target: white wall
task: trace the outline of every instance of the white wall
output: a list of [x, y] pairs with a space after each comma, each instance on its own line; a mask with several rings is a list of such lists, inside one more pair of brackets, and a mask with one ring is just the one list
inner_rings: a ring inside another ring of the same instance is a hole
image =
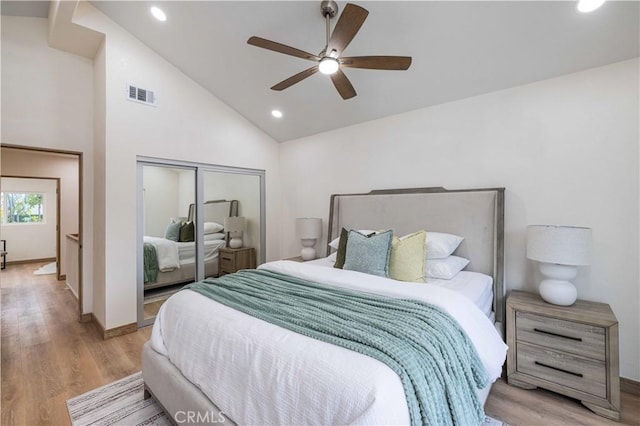
[[51, 48], [47, 44], [48, 23], [47, 19], [1, 16], [1, 79], [2, 83], [1, 104], [1, 119], [2, 125], [0, 139], [3, 144], [64, 150], [82, 153], [84, 163], [83, 172], [83, 275], [85, 282], [83, 296], [83, 312], [92, 312], [92, 283], [94, 259], [93, 248], [93, 170], [91, 166], [93, 160], [93, 61]]
[[[295, 238], [294, 219], [298, 217], [328, 217], [329, 198], [332, 193], [364, 192], [374, 189], [431, 186], [444, 186], [448, 188], [506, 187], [506, 288], [536, 291], [534, 267], [525, 257], [526, 226], [530, 224], [562, 224], [592, 227], [595, 245], [593, 266], [582, 269], [576, 281], [580, 298], [609, 303], [620, 322], [621, 376], [638, 380], [640, 376], [638, 361], [640, 332], [639, 319], [639, 120], [638, 63], [636, 59], [540, 82], [390, 117], [281, 144], [282, 218], [283, 257], [297, 255], [300, 242]], [[326, 234], [319, 247], [325, 248]]]
[[[96, 197], [102, 197], [106, 200], [104, 224], [97, 232], [101, 233], [98, 246], [103, 246], [105, 258], [104, 283], [96, 279], [95, 285], [105, 288], [95, 302], [106, 305], [104, 317], [97, 315], [99, 321], [108, 329], [136, 322], [136, 155], [267, 170], [267, 258], [279, 258], [278, 210], [280, 201], [278, 172], [278, 146], [276, 142], [222, 102], [187, 77], [132, 36], [89, 5], [83, 4], [89, 10], [76, 22], [106, 34], [104, 47], [105, 106], [104, 153], [97, 160], [105, 170], [95, 177], [105, 186], [96, 191]], [[127, 82], [155, 91], [159, 100], [156, 108], [128, 101], [125, 95]], [[97, 246], [96, 255], [103, 249]]]
[[56, 258], [56, 246], [57, 202], [56, 198], [57, 179], [36, 179], [2, 178], [1, 184], [2, 192], [12, 192], [39, 193], [43, 194], [44, 214], [44, 222], [38, 223], [1, 224], [0, 229], [1, 238], [6, 240], [8, 255], [7, 262], [39, 259]]
[[[167, 226], [171, 218], [176, 218], [180, 216], [187, 216], [179, 214], [179, 191], [178, 187], [180, 171], [173, 168], [153, 166], [143, 166], [144, 208], [144, 235], [158, 237], [164, 237]], [[185, 172], [191, 174], [193, 182], [195, 178], [195, 172]]]
[[[104, 40], [98, 50], [94, 59], [93, 75], [94, 81], [93, 91], [94, 113], [94, 146], [94, 155], [91, 163], [93, 172], [93, 210], [94, 214], [92, 219], [93, 243], [92, 247], [94, 267], [91, 285], [93, 297], [92, 304], [92, 312], [95, 318], [102, 322], [103, 326], [106, 315], [106, 296], [105, 279], [106, 263], [105, 222], [107, 204], [106, 193], [106, 177], [105, 168], [106, 146], [106, 50]], [[83, 285], [83, 290], [89, 286]]]

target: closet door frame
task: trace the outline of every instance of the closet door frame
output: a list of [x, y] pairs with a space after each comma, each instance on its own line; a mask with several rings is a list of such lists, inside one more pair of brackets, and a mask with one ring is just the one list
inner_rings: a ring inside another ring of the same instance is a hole
[[[155, 317], [144, 319], [144, 278], [143, 259], [144, 215], [143, 166], [178, 168], [195, 171], [195, 199], [196, 217], [203, 217], [204, 211], [204, 173], [209, 172], [214, 172], [244, 175], [250, 175], [259, 177], [260, 208], [260, 246], [258, 264], [265, 263], [266, 231], [265, 171], [260, 169], [253, 169], [184, 161], [142, 156], [137, 156], [137, 273], [137, 320], [138, 328], [153, 324]], [[203, 255], [204, 251], [204, 224], [196, 221], [196, 281], [204, 280], [205, 268]]]

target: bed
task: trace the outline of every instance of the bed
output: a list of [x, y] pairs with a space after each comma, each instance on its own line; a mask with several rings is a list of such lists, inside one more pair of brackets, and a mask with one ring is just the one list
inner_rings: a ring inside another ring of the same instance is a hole
[[[195, 267], [196, 263], [195, 253], [196, 247], [195, 242], [178, 242], [159, 237], [144, 236], [145, 252], [153, 250], [153, 256], [156, 260], [158, 271], [156, 277], [148, 278], [145, 273], [144, 291], [182, 283], [194, 281], [196, 274]], [[204, 251], [205, 277], [213, 277], [218, 275], [218, 249], [226, 246], [227, 242], [226, 234], [221, 231], [204, 234]], [[203, 207], [204, 217], [204, 222], [223, 224], [226, 217], [237, 216], [238, 212], [238, 200], [211, 200], [204, 203]], [[187, 221], [195, 223], [196, 218], [195, 211], [195, 204], [189, 206]], [[147, 270], [148, 262], [154, 262], [145, 255], [143, 267]]]
[[[164, 305], [155, 322], [151, 340], [145, 344], [143, 351], [143, 374], [146, 390], [155, 397], [178, 424], [193, 415], [190, 423], [258, 423], [281, 424], [383, 423], [405, 424], [412, 419], [401, 381], [396, 374], [380, 361], [359, 353], [280, 328], [187, 290], [176, 294]], [[420, 229], [435, 230], [463, 235], [465, 239], [455, 252], [471, 260], [465, 272], [489, 276], [491, 292], [477, 291], [476, 300], [444, 285], [394, 282], [391, 287], [388, 279], [330, 267], [333, 248], [327, 248], [327, 258], [305, 263], [286, 261], [270, 262], [259, 267], [267, 273], [281, 273], [296, 279], [309, 279], [357, 292], [432, 303], [453, 316], [469, 337], [492, 382], [500, 376], [506, 355], [506, 347], [500, 335], [504, 314], [503, 265], [504, 189], [445, 190], [441, 187], [405, 190], [375, 191], [365, 194], [335, 195], [331, 197], [328, 242], [338, 236], [341, 228], [360, 229], [392, 229], [400, 235]], [[483, 405], [491, 386], [472, 390]]]

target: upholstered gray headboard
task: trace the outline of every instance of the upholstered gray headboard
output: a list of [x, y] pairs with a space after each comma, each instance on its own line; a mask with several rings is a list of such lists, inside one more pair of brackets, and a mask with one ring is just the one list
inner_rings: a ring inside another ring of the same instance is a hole
[[[420, 230], [451, 233], [462, 236], [464, 240], [454, 254], [470, 259], [467, 270], [484, 273], [493, 277], [494, 285], [494, 309], [496, 321], [504, 325], [504, 188], [450, 190], [440, 187], [423, 188], [384, 190], [378, 190], [362, 194], [336, 194], [331, 196], [328, 237], [328, 242], [338, 237], [342, 227], [349, 229], [392, 229], [396, 235], [404, 235]], [[331, 253], [331, 248], [327, 246], [327, 255]]]
[[[238, 212], [238, 200], [211, 200], [205, 202], [203, 206], [204, 222], [215, 222], [220, 224], [224, 224], [224, 218], [237, 216]], [[188, 220], [192, 222], [195, 218], [195, 204], [190, 204], [189, 209]]]

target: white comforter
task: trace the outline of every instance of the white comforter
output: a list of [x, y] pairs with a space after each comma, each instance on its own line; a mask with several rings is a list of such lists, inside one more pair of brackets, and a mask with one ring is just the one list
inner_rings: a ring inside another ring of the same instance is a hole
[[156, 247], [156, 252], [159, 270], [163, 272], [171, 271], [180, 267], [178, 247], [176, 242], [163, 238], [144, 236], [144, 242], [152, 244]]
[[[151, 340], [153, 349], [169, 358], [185, 377], [197, 386], [230, 418], [241, 424], [408, 424], [409, 416], [402, 384], [398, 376], [382, 362], [358, 353], [291, 332], [229, 308], [192, 291], [182, 291], [170, 298], [162, 307], [155, 321]], [[467, 298], [451, 290], [422, 284], [404, 283], [361, 273], [289, 261], [265, 263], [261, 268], [348, 288], [395, 297], [418, 299], [441, 307], [456, 319], [469, 336], [493, 381], [500, 376], [507, 349], [490, 320]]]

